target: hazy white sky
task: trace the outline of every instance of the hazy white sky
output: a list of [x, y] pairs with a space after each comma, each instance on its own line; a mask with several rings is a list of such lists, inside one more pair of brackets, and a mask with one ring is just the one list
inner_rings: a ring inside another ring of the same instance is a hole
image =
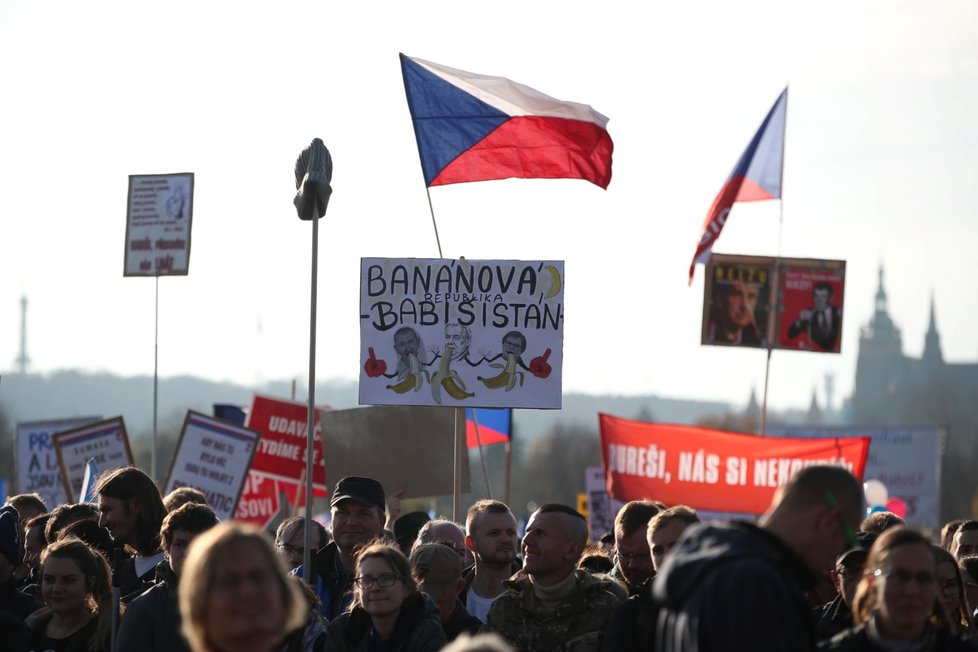
[[[608, 2], [569, 2], [425, 3], [41, 2], [0, 3], [0, 84], [4, 97], [0, 136], [0, 369], [12, 369], [18, 352], [20, 295], [29, 296], [28, 347], [34, 372], [73, 368], [141, 375], [153, 373], [154, 280], [122, 277], [128, 174], [196, 173], [190, 275], [159, 280], [160, 375], [190, 374], [239, 382], [307, 377], [311, 229], [292, 210], [294, 159], [313, 137], [323, 137], [334, 158], [334, 194], [320, 230], [318, 378], [357, 377], [359, 257], [436, 257], [437, 250], [397, 57], [398, 51], [467, 71], [508, 77], [558, 98], [586, 103], [608, 116], [615, 147], [613, 179], [607, 192], [582, 181], [509, 180], [433, 188], [430, 193], [446, 258], [565, 260], [564, 390], [745, 401], [752, 387], [763, 389], [765, 352], [699, 346], [703, 271], [690, 289], [685, 278], [706, 209], [779, 92], [789, 83], [781, 252], [785, 255], [848, 260], [842, 355], [774, 352], [769, 400], [774, 407], [805, 406], [827, 372], [837, 375], [836, 404], [851, 391], [859, 331], [871, 314], [879, 264], [884, 263], [892, 315], [903, 330], [905, 352], [920, 354], [933, 291], [946, 359], [978, 358], [978, 302], [974, 288], [978, 193], [978, 4], [971, 0], [800, 2]], [[715, 252], [772, 255], [778, 252], [778, 201], [736, 205]]]

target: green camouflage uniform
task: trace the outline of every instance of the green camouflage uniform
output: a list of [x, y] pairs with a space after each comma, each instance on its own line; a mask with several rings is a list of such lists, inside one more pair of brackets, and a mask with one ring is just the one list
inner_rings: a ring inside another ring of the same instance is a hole
[[576, 580], [576, 594], [552, 610], [547, 610], [534, 593], [529, 577], [522, 571], [504, 583], [506, 590], [494, 602], [488, 614], [488, 622], [482, 631], [495, 631], [521, 652], [538, 651], [587, 652], [600, 650], [610, 617], [620, 601], [612, 580], [598, 578], [585, 571], [574, 571]]

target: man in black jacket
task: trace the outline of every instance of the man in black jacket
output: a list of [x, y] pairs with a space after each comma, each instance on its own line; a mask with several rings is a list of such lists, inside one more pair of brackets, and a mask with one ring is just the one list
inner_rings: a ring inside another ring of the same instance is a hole
[[851, 523], [858, 522], [865, 505], [861, 485], [848, 471], [836, 466], [816, 465], [799, 470], [777, 494], [760, 527], [747, 523], [689, 526], [677, 547], [672, 550], [654, 584], [654, 598], [661, 607], [654, 648], [659, 652], [676, 652], [738, 650], [789, 650], [796, 652], [814, 650], [816, 639], [814, 618], [805, 591], [814, 584], [815, 573], [826, 572], [855, 537]]
[[144, 652], [190, 652], [190, 647], [180, 632], [181, 622], [177, 594], [177, 585], [190, 544], [199, 534], [218, 524], [218, 518], [208, 506], [192, 503], [187, 503], [166, 515], [161, 528], [161, 539], [167, 559], [159, 564], [157, 572], [160, 581], [130, 602], [121, 619], [114, 649]]
[[[331, 497], [332, 542], [316, 552], [312, 559], [312, 567], [315, 573], [314, 589], [321, 602], [320, 613], [329, 621], [347, 610], [352, 601], [354, 558], [356, 551], [371, 541], [383, 535], [385, 519], [385, 493], [381, 483], [371, 478], [356, 476], [347, 476], [338, 481]], [[304, 568], [300, 566], [292, 572], [300, 577], [304, 575]]]

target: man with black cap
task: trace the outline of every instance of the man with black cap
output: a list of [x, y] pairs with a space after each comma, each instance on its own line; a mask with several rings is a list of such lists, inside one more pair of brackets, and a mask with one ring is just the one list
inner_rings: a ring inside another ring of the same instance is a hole
[[[316, 552], [311, 562], [315, 575], [315, 590], [322, 603], [320, 613], [329, 620], [344, 612], [351, 603], [355, 554], [363, 545], [383, 535], [385, 519], [385, 494], [382, 485], [371, 477], [348, 476], [338, 480], [330, 500], [333, 541]], [[292, 572], [302, 577], [304, 569], [300, 566]]]
[[858, 532], [856, 536], [858, 544], [848, 549], [839, 556], [831, 573], [832, 580], [838, 594], [834, 600], [816, 608], [818, 617], [817, 634], [819, 640], [827, 640], [842, 631], [854, 626], [851, 608], [856, 589], [863, 574], [864, 566], [868, 556], [868, 552], [876, 538], [877, 534], [869, 532]]

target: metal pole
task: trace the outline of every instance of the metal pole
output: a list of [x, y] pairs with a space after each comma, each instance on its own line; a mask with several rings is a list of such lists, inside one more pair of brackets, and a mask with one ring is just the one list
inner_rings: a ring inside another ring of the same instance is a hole
[[488, 498], [492, 500], [492, 492], [484, 454], [484, 453], [480, 430], [477, 418], [476, 409], [472, 408], [472, 416], [479, 452], [480, 458], [487, 490]]
[[453, 494], [453, 521], [458, 522], [460, 517], [461, 499], [461, 475], [462, 455], [465, 443], [464, 437], [465, 429], [465, 417], [464, 408], [458, 408], [455, 409], [455, 423], [454, 427], [455, 433], [454, 483]]
[[305, 512], [303, 567], [303, 576], [306, 582], [312, 586], [314, 581], [314, 573], [311, 567], [311, 555], [313, 472], [315, 420], [315, 384], [317, 290], [318, 262], [318, 206], [314, 198], [312, 212], [313, 216], [311, 270], [310, 329], [309, 377], [307, 423], [307, 441], [305, 479]]
[[512, 452], [512, 437], [513, 435], [511, 427], [510, 437], [510, 441], [507, 442], [505, 446], [505, 454], [506, 458], [505, 467], [505, 502], [509, 507], [511, 498], [510, 493], [511, 474]]
[[158, 331], [159, 299], [159, 275], [155, 275], [155, 305], [154, 328], [154, 367], [153, 390], [153, 425], [151, 455], [150, 472], [151, 479], [156, 483], [157, 475], [158, 419]]

